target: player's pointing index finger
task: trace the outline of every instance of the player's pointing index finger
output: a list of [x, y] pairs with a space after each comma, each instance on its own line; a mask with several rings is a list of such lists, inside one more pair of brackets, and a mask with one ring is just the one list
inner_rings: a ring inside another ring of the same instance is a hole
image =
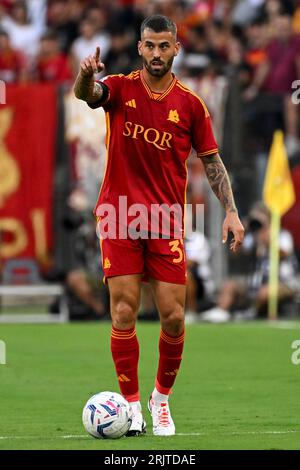
[[99, 45], [96, 49], [95, 56], [94, 56], [96, 61], [99, 61], [100, 57], [100, 49]]

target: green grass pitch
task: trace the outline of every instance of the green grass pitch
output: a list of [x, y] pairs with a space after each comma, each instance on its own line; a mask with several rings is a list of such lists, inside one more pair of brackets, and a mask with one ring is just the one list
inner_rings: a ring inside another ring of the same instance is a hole
[[174, 437], [160, 438], [152, 436], [151, 421], [145, 404], [152, 389], [157, 365], [159, 324], [139, 323], [137, 329], [140, 345], [140, 364], [139, 369], [141, 394], [148, 430], [146, 435], [136, 438], [122, 438], [118, 440], [98, 440], [86, 435], [81, 422], [82, 407], [92, 394], [106, 390], [119, 391], [110, 354], [110, 325], [106, 323], [85, 324], [45, 325], [0, 325], [0, 339], [6, 342], [7, 365], [0, 365], [0, 449], [55, 449], [156, 450], [248, 449], [300, 449], [300, 365], [293, 365], [291, 358], [293, 351], [291, 345], [294, 340], [300, 339], [300, 323], [295, 323], [272, 326], [266, 323], [214, 325], [192, 325], [187, 327], [186, 341], [183, 362], [170, 402], [177, 433]]

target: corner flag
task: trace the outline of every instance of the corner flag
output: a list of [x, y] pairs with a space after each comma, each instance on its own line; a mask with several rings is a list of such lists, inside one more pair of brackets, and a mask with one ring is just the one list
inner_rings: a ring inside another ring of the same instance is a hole
[[265, 204], [271, 212], [271, 229], [269, 255], [270, 259], [269, 290], [268, 315], [269, 319], [276, 319], [278, 304], [279, 259], [279, 240], [281, 216], [285, 214], [293, 205], [295, 201], [295, 192], [290, 172], [286, 150], [284, 144], [284, 137], [282, 131], [275, 131], [269, 157], [263, 190], [263, 198]]
[[284, 143], [282, 131], [275, 131], [269, 157], [267, 169], [264, 183], [263, 196], [265, 204], [271, 212], [276, 212], [281, 216], [287, 212], [293, 205], [295, 201], [295, 192], [289, 168], [288, 160]]

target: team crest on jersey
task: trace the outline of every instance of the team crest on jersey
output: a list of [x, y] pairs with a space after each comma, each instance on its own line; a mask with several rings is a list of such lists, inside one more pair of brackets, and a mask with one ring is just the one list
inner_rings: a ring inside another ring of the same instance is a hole
[[177, 110], [175, 109], [176, 110], [171, 110], [169, 111], [169, 115], [167, 120], [171, 121], [175, 123], [178, 123], [180, 120]]
[[125, 103], [127, 107], [128, 106], [131, 107], [136, 108], [136, 103], [135, 99], [131, 99], [133, 100], [130, 100]]

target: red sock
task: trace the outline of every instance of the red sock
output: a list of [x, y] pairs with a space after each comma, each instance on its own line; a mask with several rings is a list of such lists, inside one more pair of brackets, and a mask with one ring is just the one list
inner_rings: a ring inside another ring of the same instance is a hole
[[111, 334], [111, 351], [122, 395], [129, 401], [139, 401], [138, 371], [139, 349], [139, 344], [136, 335], [135, 328], [127, 330], [120, 330], [113, 327]]
[[181, 362], [184, 343], [184, 331], [178, 336], [171, 336], [162, 330], [161, 330], [159, 342], [159, 362], [155, 386], [158, 391], [163, 394], [167, 395], [169, 394], [174, 383], [178, 372], [180, 367]]

